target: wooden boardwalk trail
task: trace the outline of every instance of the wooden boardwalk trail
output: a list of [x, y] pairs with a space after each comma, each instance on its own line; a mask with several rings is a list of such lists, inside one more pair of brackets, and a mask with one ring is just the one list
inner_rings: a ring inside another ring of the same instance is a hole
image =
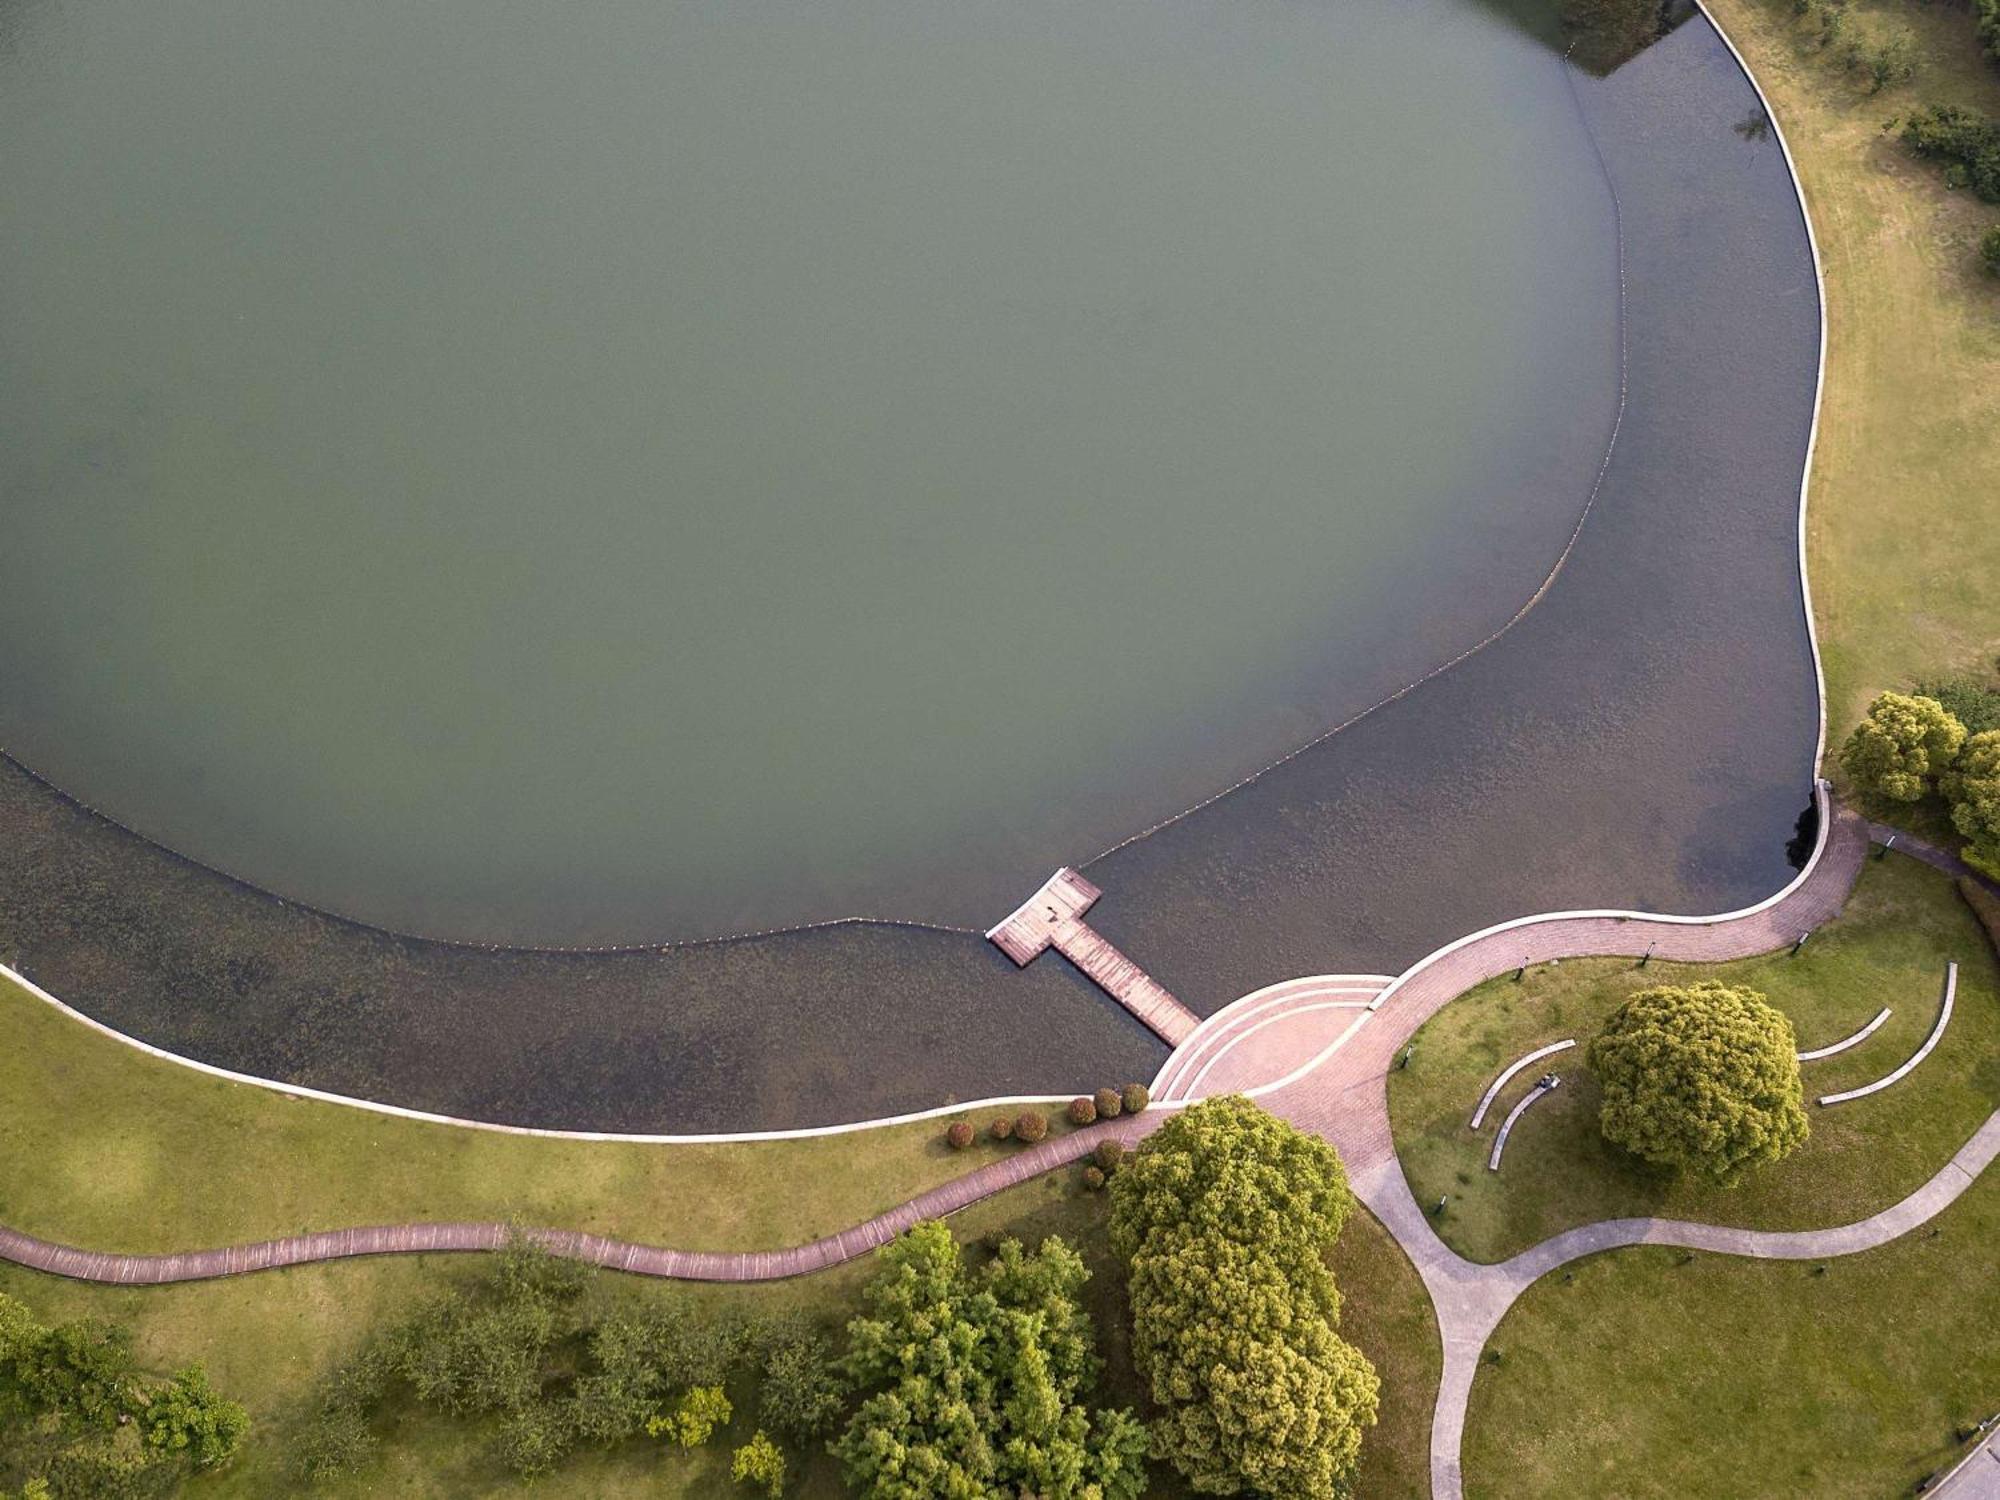
[[[945, 1216], [1007, 1188], [1038, 1177], [1089, 1154], [1101, 1140], [1115, 1137], [1133, 1145], [1169, 1118], [1165, 1111], [1147, 1111], [1049, 1139], [940, 1185], [863, 1222], [799, 1246], [767, 1251], [703, 1251], [666, 1248], [576, 1231], [535, 1228], [520, 1231], [552, 1253], [628, 1273], [681, 1280], [747, 1282], [778, 1280], [829, 1268], [872, 1252], [918, 1222]], [[496, 1220], [382, 1225], [326, 1231], [233, 1246], [173, 1254], [124, 1254], [75, 1248], [0, 1226], [0, 1259], [80, 1281], [138, 1286], [194, 1281], [297, 1265], [373, 1255], [495, 1250], [504, 1246], [515, 1229]]]
[[1176, 1047], [1197, 1029], [1199, 1018], [1084, 920], [1084, 915], [1102, 894], [1101, 890], [1073, 869], [1065, 867], [1057, 871], [1031, 898], [985, 935], [1017, 964], [1023, 967], [1052, 946], [1165, 1041]]

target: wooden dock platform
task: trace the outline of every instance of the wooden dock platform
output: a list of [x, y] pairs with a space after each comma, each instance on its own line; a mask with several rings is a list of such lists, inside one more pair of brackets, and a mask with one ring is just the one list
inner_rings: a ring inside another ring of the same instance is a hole
[[1170, 1045], [1177, 1045], [1193, 1032], [1200, 1019], [1084, 920], [1084, 915], [1102, 894], [1101, 890], [1073, 869], [1064, 866], [1027, 901], [985, 935], [1019, 966], [1025, 966], [1051, 946]]

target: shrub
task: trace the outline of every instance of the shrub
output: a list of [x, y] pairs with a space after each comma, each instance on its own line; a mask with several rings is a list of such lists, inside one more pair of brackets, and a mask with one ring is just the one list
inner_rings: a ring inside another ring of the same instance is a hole
[[972, 1125], [965, 1121], [955, 1121], [948, 1128], [945, 1134], [945, 1141], [951, 1149], [961, 1151], [968, 1148], [973, 1142], [975, 1135]]
[[141, 1427], [146, 1447], [186, 1457], [196, 1469], [215, 1469], [235, 1455], [249, 1426], [249, 1415], [242, 1405], [223, 1396], [211, 1386], [203, 1368], [198, 1363], [179, 1371], [165, 1389], [155, 1393], [146, 1407]]
[[[1964, 726], [1969, 736], [2000, 728], [2000, 682], [1968, 673], [1951, 677], [1932, 679], [1919, 683], [1915, 694], [1934, 699]], [[1996, 253], [2000, 255], [2000, 224], [1989, 237]]]
[[1158, 1412], [1153, 1429], [1155, 1450], [1205, 1494], [1255, 1493], [1276, 1500], [1312, 1500], [1351, 1493], [1362, 1435], [1377, 1419], [1380, 1382], [1366, 1357], [1337, 1334], [1340, 1297], [1323, 1258], [1354, 1204], [1334, 1149], [1238, 1096], [1225, 1096], [1183, 1110], [1150, 1137], [1111, 1181], [1110, 1243], [1127, 1263], [1134, 1363]]
[[1039, 1142], [1047, 1135], [1049, 1124], [1047, 1116], [1039, 1110], [1023, 1110], [1014, 1122], [1014, 1134], [1017, 1139], [1029, 1143]]
[[1996, 224], [1981, 238], [1979, 251], [1982, 264], [1989, 275], [2000, 276], [2000, 224]]
[[705, 1445], [718, 1427], [727, 1424], [733, 1415], [732, 1403], [719, 1385], [692, 1388], [683, 1395], [670, 1412], [651, 1418], [646, 1425], [648, 1435], [669, 1440], [684, 1450]]
[[1134, 1082], [1127, 1084], [1122, 1091], [1121, 1096], [1122, 1108], [1126, 1114], [1136, 1115], [1147, 1109], [1150, 1104], [1150, 1092], [1146, 1085]]
[[498, 1453], [503, 1463], [522, 1480], [533, 1480], [551, 1473], [570, 1453], [576, 1436], [572, 1410], [566, 1405], [539, 1401], [509, 1411], [502, 1417], [497, 1436]]
[[765, 1432], [758, 1430], [748, 1443], [736, 1449], [732, 1456], [731, 1475], [737, 1482], [750, 1484], [763, 1490], [770, 1500], [780, 1500], [788, 1473], [784, 1454]]
[[1962, 853], [1966, 863], [1990, 877], [2000, 880], [2000, 730], [1989, 730], [1966, 739], [1956, 765], [1940, 779], [1940, 787], [1950, 805], [1953, 825], [1968, 842]]
[[1108, 1138], [1097, 1143], [1092, 1153], [1092, 1159], [1096, 1166], [1107, 1176], [1123, 1162], [1125, 1155], [1125, 1146], [1123, 1141], [1116, 1138]]
[[764, 1358], [758, 1393], [759, 1426], [806, 1445], [831, 1433], [844, 1405], [846, 1384], [838, 1372], [826, 1341], [807, 1328], [792, 1329], [773, 1343]]
[[1860, 789], [1898, 802], [1916, 801], [1933, 789], [1937, 776], [1950, 768], [1966, 735], [1963, 725], [1932, 698], [1888, 692], [1879, 696], [1849, 737], [1841, 753], [1841, 764]]
[[1808, 1135], [1794, 1034], [1790, 1021], [1752, 990], [1706, 980], [1687, 987], [1662, 986], [1637, 992], [1617, 1009], [1587, 1050], [1602, 1089], [1601, 1129], [1605, 1139], [1653, 1163], [1730, 1185], [1751, 1165], [1777, 1161], [1802, 1144]]
[[1013, 1136], [1015, 1123], [1013, 1118], [1003, 1116], [992, 1121], [989, 1127], [989, 1132], [992, 1139], [997, 1142], [1003, 1142], [1008, 1140]]
[[1097, 1191], [1103, 1189], [1107, 1181], [1106, 1174], [1095, 1165], [1088, 1165], [1083, 1169], [1082, 1180], [1086, 1190]]
[[2000, 202], [2000, 123], [1964, 106], [1933, 104], [1912, 114], [1902, 122], [1901, 138], [1906, 146], [1917, 156], [1937, 162], [1946, 169], [1947, 182], [1954, 186], [1969, 186], [1983, 201]]
[[2000, 957], [2000, 897], [1976, 881], [1968, 878], [1961, 878], [1957, 883], [1957, 888], [1982, 925], [1994, 949], [1996, 957]]
[[1094, 1104], [1098, 1117], [1106, 1120], [1118, 1117], [1122, 1112], [1122, 1098], [1118, 1091], [1107, 1087], [1097, 1090], [1094, 1096]]
[[1083, 1127], [1094, 1123], [1097, 1117], [1097, 1111], [1094, 1103], [1089, 1097], [1079, 1096], [1071, 1101], [1067, 1108], [1067, 1116], [1072, 1126]]

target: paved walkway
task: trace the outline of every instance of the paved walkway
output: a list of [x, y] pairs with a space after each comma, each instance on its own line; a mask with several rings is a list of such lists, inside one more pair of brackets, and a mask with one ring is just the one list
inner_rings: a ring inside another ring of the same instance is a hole
[[1895, 851], [1916, 859], [1956, 878], [1969, 879], [1996, 895], [2000, 895], [2000, 883], [1972, 868], [1949, 850], [1891, 825], [1871, 821], [1868, 825], [1871, 838], [1876, 844], [1888, 845], [1892, 842]]
[[[1859, 1223], [1819, 1231], [1765, 1232], [1647, 1218], [1606, 1221], [1565, 1232], [1497, 1266], [1469, 1263], [1444, 1244], [1412, 1197], [1394, 1150], [1387, 1105], [1387, 1074], [1410, 1037], [1445, 1004], [1488, 978], [1557, 958], [1654, 954], [1667, 960], [1722, 961], [1784, 948], [1840, 911], [1867, 855], [1870, 827], [1855, 814], [1833, 811], [1822, 856], [1809, 876], [1764, 908], [1714, 922], [1590, 914], [1529, 920], [1474, 935], [1431, 956], [1385, 986], [1379, 976], [1325, 976], [1273, 986], [1208, 1019], [1161, 1075], [1165, 1095], [1190, 1097], [1239, 1090], [1255, 1093], [1265, 1106], [1336, 1144], [1356, 1192], [1411, 1257], [1433, 1300], [1446, 1356], [1430, 1444], [1433, 1500], [1462, 1500], [1461, 1449], [1466, 1406], [1484, 1345], [1512, 1302], [1537, 1279], [1570, 1259], [1632, 1244], [1657, 1243], [1765, 1258], [1814, 1259], [1856, 1253], [1905, 1234], [1951, 1203], [2000, 1153], [2000, 1112], [1996, 1112], [1932, 1180], [1900, 1203]], [[554, 1252], [636, 1274], [699, 1280], [762, 1281], [824, 1269], [870, 1252], [920, 1220], [944, 1215], [1082, 1157], [1107, 1136], [1134, 1143], [1165, 1122], [1172, 1105], [1048, 1140], [970, 1172], [849, 1229], [792, 1249], [763, 1252], [680, 1251], [566, 1231], [531, 1231]], [[344, 1230], [174, 1255], [124, 1255], [69, 1248], [0, 1227], [0, 1258], [77, 1279], [135, 1285], [194, 1280], [359, 1255], [495, 1249], [509, 1232], [500, 1222], [397, 1225]]]

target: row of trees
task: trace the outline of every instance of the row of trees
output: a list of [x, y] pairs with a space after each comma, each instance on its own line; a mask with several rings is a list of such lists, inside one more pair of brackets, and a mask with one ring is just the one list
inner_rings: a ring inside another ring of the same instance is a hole
[[137, 1368], [129, 1329], [90, 1318], [44, 1327], [20, 1302], [0, 1293], [0, 1485], [20, 1486], [22, 1495], [57, 1500], [142, 1500], [171, 1493], [189, 1471], [219, 1469], [236, 1454], [250, 1426], [246, 1408], [213, 1389], [201, 1365], [190, 1365], [163, 1382], [145, 1378]]
[[2000, 727], [1970, 733], [1959, 717], [1933, 696], [1889, 693], [1879, 696], [1843, 746], [1840, 764], [1858, 789], [1891, 802], [1912, 803], [1934, 797], [1942, 800], [1957, 831], [1967, 841], [1963, 854], [1966, 862], [1989, 876], [2000, 879]]
[[1378, 1417], [1379, 1380], [1368, 1359], [1338, 1334], [1340, 1296], [1324, 1259], [1354, 1203], [1333, 1148], [1235, 1096], [1193, 1105], [1151, 1135], [1111, 1177], [1110, 1245], [1126, 1269], [1132, 1356], [1150, 1403], [1150, 1418], [1091, 1404], [1099, 1368], [1080, 1294], [1089, 1274], [1076, 1252], [1056, 1238], [1032, 1252], [1008, 1240], [988, 1263], [971, 1270], [944, 1225], [921, 1224], [883, 1252], [882, 1266], [866, 1292], [868, 1313], [850, 1325], [846, 1370], [862, 1397], [835, 1449], [848, 1482], [864, 1500], [1034, 1496], [1039, 1500], [1135, 1500], [1147, 1492], [1146, 1455], [1170, 1462], [1198, 1492], [1286, 1500], [1333, 1500], [1353, 1493], [1362, 1436]]
[[733, 1456], [733, 1475], [774, 1497], [783, 1492], [788, 1466], [778, 1439], [802, 1445], [822, 1440], [837, 1426], [848, 1392], [829, 1345], [805, 1323], [727, 1324], [696, 1317], [678, 1299], [617, 1306], [586, 1295], [594, 1278], [588, 1269], [518, 1240], [494, 1256], [479, 1281], [429, 1300], [405, 1321], [380, 1334], [323, 1384], [293, 1465], [300, 1480], [311, 1482], [356, 1472], [377, 1456], [376, 1418], [384, 1411], [411, 1404], [456, 1417], [485, 1418], [492, 1428], [494, 1458], [526, 1480], [556, 1469], [579, 1445], [615, 1446], [643, 1435], [679, 1451], [704, 1446], [737, 1415], [725, 1388], [737, 1377], [755, 1376], [757, 1431]]

